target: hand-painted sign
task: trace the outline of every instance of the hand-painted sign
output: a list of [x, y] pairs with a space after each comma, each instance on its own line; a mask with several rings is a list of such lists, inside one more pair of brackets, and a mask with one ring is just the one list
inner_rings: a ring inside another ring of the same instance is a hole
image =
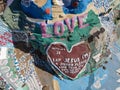
[[47, 54], [49, 59], [53, 66], [54, 66], [64, 75], [70, 78], [70, 79], [74, 79], [77, 78], [78, 75], [83, 69], [87, 63], [90, 57], [90, 49], [87, 43], [78, 43], [73, 46], [69, 52], [66, 47], [61, 43], [53, 43], [48, 47]]

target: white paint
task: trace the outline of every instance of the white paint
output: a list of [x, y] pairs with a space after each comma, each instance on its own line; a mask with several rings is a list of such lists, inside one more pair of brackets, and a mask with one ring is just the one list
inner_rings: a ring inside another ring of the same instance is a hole
[[31, 87], [28, 81], [26, 83], [29, 88], [29, 90], [31, 90], [30, 87]]
[[117, 82], [120, 83], [120, 79], [118, 79]]
[[29, 79], [34, 89], [35, 90], [37, 88], [34, 80], [32, 76], [30, 77], [29, 78]]
[[7, 65], [8, 61], [6, 60], [0, 60], [0, 66], [2, 66]]
[[21, 81], [17, 81], [19, 82], [15, 82], [15, 85], [18, 87], [22, 87], [23, 84], [25, 84]]
[[119, 76], [120, 73], [120, 68], [116, 70], [116, 71]]
[[[20, 86], [20, 85], [17, 84], [20, 83], [16, 81], [18, 81], [18, 76], [15, 77], [17, 78], [13, 78], [13, 76], [12, 78], [13, 72], [10, 72], [10, 67], [6, 66], [8, 62], [8, 60], [6, 58], [5, 60], [3, 59], [1, 60], [0, 61], [0, 72], [2, 76], [3, 77], [13, 86], [15, 87], [13, 88], [16, 88]], [[6, 51], [7, 53], [7, 48], [3, 48], [2, 50], [6, 50], [4, 52]]]
[[17, 78], [12, 78], [11, 76], [10, 81], [14, 83], [15, 82], [18, 80], [18, 76], [15, 77]]
[[3, 59], [7, 59], [7, 49], [8, 51], [7, 47], [1, 47], [0, 50], [0, 60]]
[[116, 90], [120, 90], [120, 87], [117, 87]]
[[2, 66], [0, 69], [1, 70], [3, 74], [5, 74], [10, 71], [10, 67], [6, 66]]
[[7, 78], [10, 78], [13, 74], [13, 72], [8, 72], [6, 75]]
[[33, 83], [32, 85], [31, 80], [28, 79], [27, 82], [26, 82], [29, 87], [29, 90], [34, 90]]
[[86, 53], [82, 55], [82, 59], [84, 60], [88, 58], [89, 57], [89, 53]]
[[117, 53], [116, 55], [119, 61], [120, 61], [120, 53]]
[[96, 81], [93, 85], [96, 89], [98, 89], [102, 86], [101, 85], [100, 79]]
[[101, 61], [100, 60], [101, 53], [98, 54], [94, 56], [93, 55], [93, 59], [97, 62]]
[[65, 4], [61, 1], [63, 0], [56, 0], [56, 1], [58, 5], [63, 6]]
[[[82, 68], [76, 76], [77, 77], [72, 78], [74, 77], [71, 77], [65, 73], [57, 66], [56, 66], [52, 60], [52, 58], [50, 57], [48, 52], [49, 50], [52, 46], [53, 45], [57, 44], [55, 45], [60, 44], [62, 45], [66, 48], [67, 52], [67, 53], [71, 53], [73, 48], [76, 46], [80, 45], [81, 44], [87, 44], [89, 49], [90, 49], [88, 43], [85, 43], [85, 41], [82, 41], [73, 45], [72, 46], [70, 50], [68, 50], [66, 44], [65, 44], [61, 42], [54, 42], [49, 45], [46, 51], [48, 58], [54, 67], [57, 69], [64, 75], [71, 79], [73, 79], [77, 78], [79, 74], [85, 70], [86, 66], [86, 64], [87, 64], [90, 58], [91, 52], [89, 51], [90, 52], [86, 54], [86, 52], [84, 58], [87, 59], [82, 62], [85, 63], [86, 63], [84, 66], [80, 65]], [[57, 48], [53, 48], [51, 49], [55, 49]], [[79, 63], [81, 63], [80, 61]], [[63, 49], [62, 48], [62, 50], [63, 50]], [[87, 57], [89, 58], [86, 58]], [[86, 60], [87, 60], [88, 61], [86, 61]], [[70, 64], [69, 63], [69, 65], [70, 65]], [[84, 61], [85, 61], [85, 62], [84, 62]]]
[[[100, 81], [105, 79], [107, 76], [107, 74], [105, 74], [102, 78], [98, 77], [95, 77], [96, 82], [92, 85], [97, 89], [101, 88], [101, 82]], [[97, 79], [97, 80], [96, 81], [96, 79]]]

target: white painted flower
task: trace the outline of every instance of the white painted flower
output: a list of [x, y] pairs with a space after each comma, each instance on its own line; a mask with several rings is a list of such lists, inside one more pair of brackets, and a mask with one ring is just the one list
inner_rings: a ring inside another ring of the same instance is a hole
[[99, 89], [101, 86], [100, 79], [96, 81], [93, 85], [96, 89]]
[[95, 77], [96, 82], [93, 84], [94, 88], [98, 89], [101, 88], [101, 80], [104, 80], [107, 76], [107, 74], [104, 74], [102, 78], [98, 77]]

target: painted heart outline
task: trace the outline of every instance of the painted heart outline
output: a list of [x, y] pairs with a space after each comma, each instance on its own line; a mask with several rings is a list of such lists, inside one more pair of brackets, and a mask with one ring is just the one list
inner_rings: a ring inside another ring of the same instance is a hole
[[71, 79], [73, 79], [77, 78], [79, 74], [83, 71], [86, 66], [86, 65], [88, 62], [91, 54], [89, 45], [87, 44], [89, 43], [82, 42], [75, 44], [71, 47], [70, 51], [68, 51], [67, 46], [64, 44], [60, 42], [53, 42], [55, 43], [51, 43], [48, 47], [46, 52], [47, 54], [48, 59], [54, 67], [58, 70], [64, 75]]

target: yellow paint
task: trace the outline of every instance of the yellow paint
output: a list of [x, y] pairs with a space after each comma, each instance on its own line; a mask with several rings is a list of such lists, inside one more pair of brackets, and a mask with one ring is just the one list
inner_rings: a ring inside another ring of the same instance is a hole
[[53, 86], [54, 90], [60, 90], [59, 84], [58, 81], [54, 80], [53, 81]]
[[48, 1], [46, 0], [34, 0], [34, 2], [38, 7], [42, 7], [44, 5], [46, 5], [44, 4]]

